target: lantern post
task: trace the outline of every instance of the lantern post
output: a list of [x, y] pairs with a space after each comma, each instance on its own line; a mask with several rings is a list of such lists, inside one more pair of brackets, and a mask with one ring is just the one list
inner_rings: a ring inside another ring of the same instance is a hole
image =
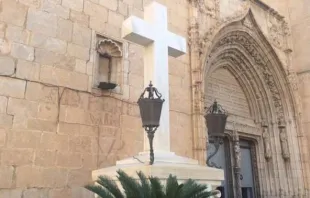
[[225, 136], [225, 129], [228, 115], [226, 110], [223, 109], [221, 105], [219, 105], [216, 100], [207, 110], [206, 115], [204, 116], [206, 120], [206, 124], [208, 129], [208, 133], [209, 137], [213, 139], [215, 148], [215, 151], [208, 156], [206, 162], [209, 167], [221, 168], [214, 163], [210, 161], [213, 156], [215, 156], [218, 151], [221, 144], [223, 144], [223, 140]]
[[[141, 95], [138, 101], [139, 108], [142, 121], [142, 125], [146, 132], [149, 140], [150, 150], [150, 164], [151, 166], [154, 162], [154, 156], [153, 141], [155, 133], [160, 124], [160, 121], [162, 106], [165, 100], [161, 98], [162, 96], [159, 92], [155, 87], [154, 88], [151, 81], [149, 85], [149, 86], [145, 88], [144, 92]], [[144, 96], [147, 95], [146, 97]]]
[[[213, 156], [215, 156], [219, 149], [221, 144], [223, 144], [225, 135], [225, 129], [228, 115], [227, 111], [223, 109], [221, 105], [219, 105], [216, 100], [207, 110], [205, 117], [208, 130], [208, 134], [211, 140], [212, 139], [213, 139], [214, 147], [215, 147], [215, 151], [208, 156], [206, 162], [209, 167], [221, 168], [215, 163], [210, 161]], [[234, 155], [234, 171], [236, 184], [235, 185], [235, 194], [237, 198], [242, 198], [241, 184], [242, 176], [240, 170], [240, 158], [241, 160], [240, 152], [239, 137], [238, 133], [234, 129], [233, 134], [228, 134], [230, 133], [226, 134], [233, 139]]]

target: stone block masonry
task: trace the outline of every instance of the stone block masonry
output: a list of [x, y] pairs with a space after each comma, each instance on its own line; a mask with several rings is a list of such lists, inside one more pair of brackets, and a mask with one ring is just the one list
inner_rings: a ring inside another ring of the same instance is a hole
[[[83, 186], [91, 181], [91, 170], [114, 165], [117, 160], [137, 154], [143, 147], [143, 132], [136, 102], [143, 89], [143, 48], [121, 41], [121, 24], [129, 15], [143, 16], [143, 3], [149, 3], [141, 0], [23, 0], [0, 0], [0, 164], [0, 198], [94, 198]], [[182, 59], [170, 59], [170, 67], [178, 66], [178, 70], [170, 69], [170, 86], [174, 86], [171, 96], [172, 108], [171, 131], [174, 142], [171, 147], [177, 154], [192, 157], [190, 102], [190, 77], [188, 60], [182, 56]], [[96, 34], [124, 42], [124, 52], [122, 74], [122, 82], [119, 93], [102, 92], [94, 88], [93, 83], [96, 41]], [[179, 27], [175, 16], [170, 23], [175, 33], [186, 36], [187, 26]], [[179, 0], [171, 0], [178, 4], [178, 9], [172, 6], [168, 10], [176, 15], [181, 15], [178, 11], [179, 7], [187, 8], [187, 2]], [[178, 92], [183, 92], [182, 101], [176, 103], [172, 101], [179, 101]], [[180, 20], [186, 21], [185, 16], [180, 16]]]

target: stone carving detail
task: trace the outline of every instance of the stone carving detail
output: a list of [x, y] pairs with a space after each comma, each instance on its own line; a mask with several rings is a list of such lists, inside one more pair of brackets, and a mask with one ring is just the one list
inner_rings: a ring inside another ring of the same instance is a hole
[[286, 128], [285, 124], [283, 120], [279, 120], [278, 126], [279, 130], [280, 143], [281, 145], [282, 155], [283, 159], [287, 161], [288, 160], [290, 159], [289, 146], [286, 132]]
[[204, 5], [200, 8], [203, 13], [206, 13], [206, 15], [211, 17], [212, 18], [216, 18], [217, 14], [218, 11], [219, 13], [219, 0], [204, 0]]
[[188, 2], [197, 8], [199, 8], [203, 5], [203, 1], [205, 0], [188, 0]]
[[[213, 36], [223, 27], [234, 21], [240, 20], [248, 13], [250, 6], [250, 2], [246, 1], [245, 1], [239, 9], [232, 15], [228, 17], [224, 18], [218, 20], [215, 25], [210, 28], [209, 29], [201, 38], [200, 41], [200, 47], [201, 55], [205, 49], [207, 45], [208, 41], [211, 41]], [[219, 0], [215, 0], [216, 3]]]
[[243, 25], [250, 29], [253, 29], [254, 27], [254, 26], [251, 20], [247, 17], [245, 17], [245, 19], [243, 21]]
[[273, 17], [269, 17], [268, 25], [269, 37], [271, 41], [277, 48], [285, 50], [283, 49], [285, 49], [287, 45], [287, 41], [286, 41], [288, 34], [289, 36], [289, 31], [288, 24], [283, 20], [285, 19], [280, 19], [280, 20]]
[[[221, 47], [223, 49], [224, 45], [235, 46], [243, 47], [249, 54], [252, 58], [257, 66], [257, 68], [263, 76], [264, 80], [272, 95], [273, 102], [276, 109], [278, 119], [283, 118], [284, 118], [284, 111], [279, 91], [274, 78], [270, 69], [272, 67], [269, 62], [265, 60], [264, 55], [259, 52], [260, 47], [247, 33], [239, 31], [236, 31], [231, 33], [219, 41], [215, 47], [214, 45], [213, 51]], [[241, 61], [245, 58], [243, 57], [239, 57], [241, 58], [234, 59], [232, 60], [237, 63], [235, 64], [240, 66]], [[232, 54], [235, 52], [231, 52]]]
[[264, 121], [262, 124], [263, 131], [262, 138], [263, 136], [264, 150], [265, 158], [268, 162], [271, 159], [272, 155], [270, 143], [270, 136], [268, 130], [268, 126], [266, 122]]
[[219, 11], [219, 0], [188, 0], [192, 5], [199, 9], [200, 12], [206, 14], [206, 15], [211, 17], [212, 18], [216, 18], [217, 14]]
[[241, 186], [242, 186], [241, 183], [242, 178], [241, 169], [241, 152], [240, 148], [239, 135], [237, 131], [233, 131], [233, 140], [234, 158], [234, 170], [235, 178], [236, 186], [235, 184], [236, 190], [235, 188], [236, 196], [238, 197], [242, 197]]
[[198, 40], [199, 32], [199, 24], [195, 21], [197, 20], [191, 20], [190, 25], [188, 29], [188, 45], [191, 46], [191, 49], [195, 48], [199, 48], [197, 46], [198, 42], [199, 38]]
[[109, 39], [103, 39], [98, 42], [97, 49], [98, 53], [104, 56], [105, 55], [107, 55], [113, 57], [121, 57], [122, 55], [121, 47], [115, 42]]
[[288, 80], [291, 86], [294, 91], [298, 91], [298, 77], [296, 73], [297, 72], [291, 72], [293, 73], [289, 73], [288, 78]]

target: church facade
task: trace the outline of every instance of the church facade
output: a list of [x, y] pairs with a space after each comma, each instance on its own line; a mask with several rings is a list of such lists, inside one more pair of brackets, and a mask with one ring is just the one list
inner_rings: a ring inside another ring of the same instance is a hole
[[[144, 89], [144, 71], [143, 48], [121, 38], [122, 22], [132, 14], [143, 19], [144, 7], [152, 0], [0, 0], [0, 198], [31, 198], [35, 197], [54, 198], [90, 198], [94, 196], [82, 187], [92, 181], [91, 171], [111, 166], [118, 160], [134, 156], [143, 149], [144, 137], [137, 101]], [[310, 3], [304, 0], [298, 3], [289, 0], [158, 0], [168, 8], [169, 30], [188, 39], [188, 53], [178, 58], [169, 57], [169, 74], [170, 104], [170, 118], [171, 150], [177, 154], [198, 160], [201, 165], [224, 169], [225, 179], [218, 188], [226, 198], [236, 197], [237, 186], [241, 185], [243, 198], [310, 197], [309, 124], [310, 79], [309, 75]], [[205, 108], [210, 106], [216, 100], [229, 113], [225, 137], [220, 143], [208, 136], [204, 118]], [[218, 151], [213, 153], [218, 145]]]

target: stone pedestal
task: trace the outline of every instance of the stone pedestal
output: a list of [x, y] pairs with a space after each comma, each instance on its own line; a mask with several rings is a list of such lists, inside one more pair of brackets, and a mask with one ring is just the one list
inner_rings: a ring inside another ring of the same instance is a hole
[[116, 166], [96, 170], [92, 172], [92, 177], [95, 181], [100, 175], [104, 175], [116, 179], [116, 171], [120, 169], [124, 171], [131, 176], [137, 177], [136, 171], [142, 171], [145, 175], [150, 176], [150, 175], [155, 176], [159, 178], [163, 181], [167, 179], [170, 174], [177, 177], [180, 182], [184, 181], [188, 179], [193, 179], [200, 183], [209, 185], [213, 189], [221, 185], [221, 183], [224, 179], [224, 170], [212, 168], [205, 166], [198, 165], [198, 161], [188, 158], [178, 156], [171, 152], [155, 152], [155, 161], [153, 165], [149, 165], [149, 153], [143, 152], [135, 157], [117, 161]]

